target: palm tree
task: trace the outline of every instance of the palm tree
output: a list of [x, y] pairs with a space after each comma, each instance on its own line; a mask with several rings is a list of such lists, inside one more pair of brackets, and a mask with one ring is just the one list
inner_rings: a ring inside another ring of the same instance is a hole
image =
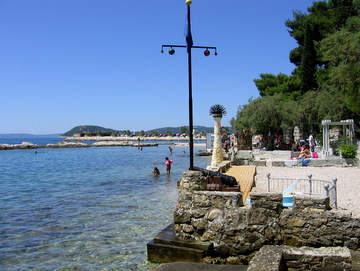
[[212, 114], [215, 119], [215, 117], [219, 117], [221, 118], [227, 114], [227, 112], [224, 106], [220, 105], [221, 104], [217, 104], [212, 106], [211, 107], [209, 112], [211, 116]]
[[214, 118], [214, 141], [212, 154], [211, 167], [215, 167], [219, 165], [224, 160], [223, 157], [223, 152], [221, 142], [221, 120], [223, 116], [227, 114], [225, 107], [219, 104], [216, 104], [211, 107], [209, 112]]

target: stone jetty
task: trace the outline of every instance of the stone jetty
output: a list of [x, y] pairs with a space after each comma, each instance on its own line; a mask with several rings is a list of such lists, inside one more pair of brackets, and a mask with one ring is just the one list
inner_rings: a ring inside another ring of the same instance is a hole
[[[148, 244], [148, 256], [150, 261], [161, 262], [184, 261], [191, 261], [206, 264], [212, 263], [223, 264], [248, 265], [248, 270], [254, 271], [267, 270], [286, 270], [291, 267], [295, 270], [352, 270], [352, 251], [360, 251], [360, 218], [353, 217], [351, 213], [344, 210], [334, 209], [330, 206], [329, 197], [317, 195], [294, 195], [294, 207], [283, 207], [282, 193], [256, 192], [250, 192], [251, 205], [244, 204], [242, 192], [231, 192], [211, 191], [207, 190], [207, 178], [199, 171], [187, 171], [180, 182], [178, 203], [174, 213], [174, 224], [168, 227]], [[170, 265], [164, 265], [157, 270], [176, 270]]]
[[142, 143], [138, 144], [137, 142], [131, 141], [99, 141], [92, 143], [86, 144], [88, 143], [78, 142], [67, 142], [63, 141], [55, 144], [37, 145], [30, 142], [23, 142], [20, 144], [0, 144], [0, 150], [5, 150], [24, 149], [28, 149], [51, 148], [75, 148], [98, 147], [108, 147], [121, 146], [144, 147], [149, 147], [158, 146], [158, 144], [156, 143]]

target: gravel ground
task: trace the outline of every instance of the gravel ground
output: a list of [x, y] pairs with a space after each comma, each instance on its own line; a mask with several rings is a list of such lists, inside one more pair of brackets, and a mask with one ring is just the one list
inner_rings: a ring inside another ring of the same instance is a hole
[[266, 174], [270, 173], [272, 177], [297, 178], [306, 178], [311, 173], [313, 179], [330, 180], [335, 177], [337, 178], [337, 186], [338, 208], [341, 209], [346, 209], [352, 212], [354, 217], [360, 217], [360, 167], [347, 167], [345, 168], [339, 167], [270, 167], [258, 166], [256, 170], [256, 177], [255, 181], [256, 187], [254, 187], [252, 191], [263, 192], [267, 191], [267, 179]]

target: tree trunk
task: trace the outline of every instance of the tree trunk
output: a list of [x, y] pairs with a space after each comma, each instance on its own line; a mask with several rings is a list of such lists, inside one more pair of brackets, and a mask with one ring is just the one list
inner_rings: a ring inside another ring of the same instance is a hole
[[252, 148], [252, 132], [249, 130], [244, 130], [246, 131], [242, 131], [238, 136], [238, 149], [241, 150], [251, 150]]
[[270, 151], [274, 150], [274, 144], [275, 136], [273, 132], [270, 132], [270, 134], [264, 134], [263, 139], [264, 137], [264, 141], [265, 147], [267, 150], [272, 150]]

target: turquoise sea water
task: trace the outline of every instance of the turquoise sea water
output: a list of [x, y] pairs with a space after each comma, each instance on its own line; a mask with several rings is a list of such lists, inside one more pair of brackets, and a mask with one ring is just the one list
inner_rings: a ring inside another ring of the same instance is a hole
[[[146, 147], [142, 151], [132, 147], [104, 147], [73, 149], [45, 149], [0, 151], [0, 270], [152, 270], [155, 265], [146, 261], [146, 244], [162, 229], [171, 223], [173, 213], [177, 200], [177, 182], [189, 165], [188, 148], [174, 147], [174, 152], [170, 156], [167, 144], [157, 147]], [[174, 161], [170, 175], [166, 176], [164, 162], [167, 155]], [[209, 163], [208, 158], [195, 156], [195, 166], [204, 167]], [[162, 173], [158, 178], [152, 176], [151, 171], [156, 165]]]

